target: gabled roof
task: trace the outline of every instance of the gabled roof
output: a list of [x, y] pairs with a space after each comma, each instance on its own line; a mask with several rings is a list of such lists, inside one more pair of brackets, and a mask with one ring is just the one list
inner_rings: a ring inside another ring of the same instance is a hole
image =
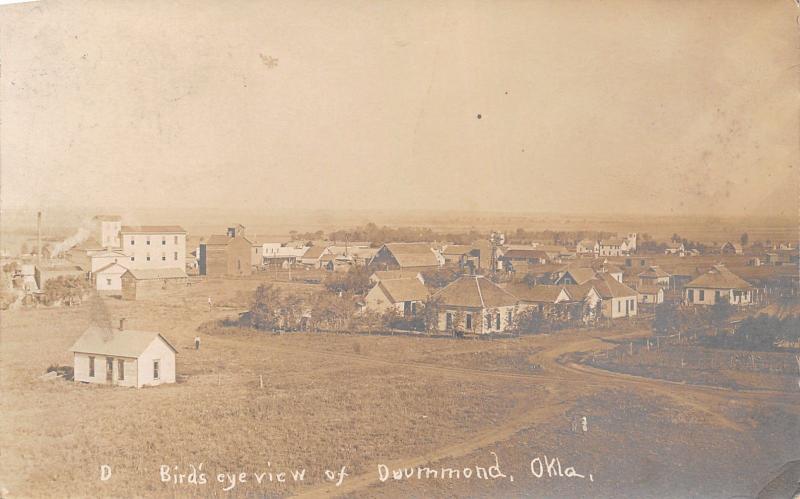
[[128, 269], [128, 272], [137, 280], [161, 279], [178, 278], [187, 278], [187, 276], [183, 269], [175, 268], [166, 268], [144, 269]]
[[185, 234], [187, 231], [180, 226], [174, 225], [169, 225], [167, 226], [122, 226], [120, 232], [123, 234], [165, 234], [170, 233], [181, 234]]
[[729, 270], [723, 265], [720, 264], [713, 267], [705, 273], [699, 276], [684, 286], [690, 288], [730, 289], [747, 289], [752, 287], [749, 283], [738, 276]]
[[444, 305], [478, 308], [512, 306], [518, 304], [518, 299], [514, 296], [483, 276], [463, 276], [458, 279], [436, 293], [434, 297]]
[[442, 253], [446, 255], [462, 255], [470, 253], [473, 249], [473, 247], [468, 245], [448, 245], [443, 249]]
[[429, 294], [427, 288], [417, 279], [412, 277], [410, 278], [388, 279], [382, 280], [377, 284], [394, 303], [408, 301], [421, 301], [426, 300]]
[[387, 243], [384, 246], [394, 257], [400, 267], [439, 267], [439, 261], [432, 249], [427, 243]]
[[670, 277], [670, 274], [666, 272], [658, 266], [650, 266], [648, 269], [637, 275], [640, 277], [659, 278]]
[[113, 262], [95, 271], [94, 274], [108, 273], [113, 274], [122, 274], [129, 269], [117, 263]]
[[571, 267], [565, 271], [564, 275], [569, 274], [577, 284], [583, 284], [595, 278], [595, 272], [592, 268], [582, 267]]
[[327, 247], [318, 245], [309, 247], [307, 251], [302, 255], [301, 259], [319, 259], [327, 249]]
[[607, 273], [600, 273], [597, 278], [590, 282], [603, 299], [635, 296], [637, 295], [637, 291], [618, 281], [614, 277]]
[[563, 288], [568, 294], [573, 301], [580, 301], [586, 298], [589, 293], [594, 287], [593, 280], [583, 284], [573, 285], [564, 285]]
[[135, 358], [139, 357], [153, 341], [159, 338], [177, 354], [175, 347], [158, 332], [129, 330], [117, 330], [92, 326], [85, 331], [72, 346], [69, 351], [90, 354], [94, 354]]
[[[546, 303], [556, 303], [564, 288], [563, 286], [551, 285], [543, 285], [529, 286], [523, 283], [516, 283], [508, 286], [506, 290], [523, 302]], [[573, 298], [568, 295], [568, 298]]]

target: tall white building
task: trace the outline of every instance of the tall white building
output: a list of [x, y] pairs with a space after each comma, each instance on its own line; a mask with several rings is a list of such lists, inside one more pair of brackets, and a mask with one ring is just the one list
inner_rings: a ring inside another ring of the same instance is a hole
[[181, 226], [122, 226], [120, 234], [122, 246], [121, 250], [130, 260], [121, 264], [126, 267], [134, 269], [175, 268], [185, 270], [186, 262], [186, 232]]
[[122, 227], [121, 222], [121, 217], [113, 215], [98, 215], [93, 218], [93, 235], [99, 244], [105, 248], [118, 248], [120, 244], [119, 234]]

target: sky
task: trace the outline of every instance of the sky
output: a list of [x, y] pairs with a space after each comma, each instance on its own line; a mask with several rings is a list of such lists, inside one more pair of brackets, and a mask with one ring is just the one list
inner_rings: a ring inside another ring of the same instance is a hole
[[798, 67], [798, 8], [792, 0], [722, 1], [375, 1], [303, 2], [105, 0], [34, 2], [0, 7], [0, 201], [2, 208], [51, 209], [129, 207], [176, 209], [245, 207], [265, 212], [299, 209], [386, 210], [483, 210], [497, 212], [759, 215], [798, 213]]

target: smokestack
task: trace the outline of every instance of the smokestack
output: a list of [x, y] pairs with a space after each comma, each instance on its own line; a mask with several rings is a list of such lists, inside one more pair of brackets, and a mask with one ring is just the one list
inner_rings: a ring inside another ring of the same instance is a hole
[[124, 329], [125, 318], [120, 318], [119, 323], [119, 330], [121, 331], [125, 330]]
[[41, 263], [42, 246], [41, 245], [41, 221], [42, 215], [40, 210], [37, 214], [37, 263]]

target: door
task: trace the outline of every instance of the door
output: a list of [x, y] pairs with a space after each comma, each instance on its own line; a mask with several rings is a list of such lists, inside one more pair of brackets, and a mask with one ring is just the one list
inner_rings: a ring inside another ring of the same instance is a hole
[[107, 357], [106, 360], [106, 380], [109, 384], [113, 383], [113, 358], [111, 357]]

